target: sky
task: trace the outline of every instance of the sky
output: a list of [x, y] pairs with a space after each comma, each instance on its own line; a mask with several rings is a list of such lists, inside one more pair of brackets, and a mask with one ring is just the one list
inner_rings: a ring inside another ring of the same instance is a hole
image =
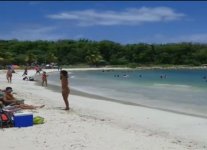
[[22, 40], [52, 40], [71, 39], [73, 40], [86, 39], [98, 41], [104, 40], [108, 40], [124, 44], [143, 43], [166, 43], [189, 42], [207, 43], [207, 2], [203, 1], [150, 1], [87, 1], [25, 1], [0, 1], [0, 39], [5, 40], [15, 39]]

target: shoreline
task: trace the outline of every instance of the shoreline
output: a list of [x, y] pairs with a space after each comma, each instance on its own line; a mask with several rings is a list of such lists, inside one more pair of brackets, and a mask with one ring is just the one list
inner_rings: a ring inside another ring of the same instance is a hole
[[[118, 103], [128, 105], [141, 107], [153, 109], [162, 111], [166, 112], [170, 112], [172, 113], [184, 115], [201, 118], [206, 119], [207, 119], [207, 116], [201, 114], [197, 114], [188, 112], [184, 112], [177, 110], [172, 110], [158, 107], [154, 106], [144, 105], [146, 104], [141, 104], [130, 102], [125, 102], [125, 101], [113, 98], [105, 97], [107, 96], [102, 96], [94, 94], [89, 93], [71, 88], [71, 95], [79, 96], [83, 97], [90, 98], [97, 100], [101, 100], [106, 101]], [[64, 68], [64, 70], [71, 71], [81, 71], [98, 70], [119, 70], [127, 70], [132, 68], [73, 68], [67, 69], [69, 68]], [[61, 91], [60, 86], [55, 85], [53, 84], [49, 84], [47, 88], [52, 91], [57, 93], [61, 93]], [[32, 75], [35, 79], [37, 81], [34, 81], [36, 86], [41, 86], [41, 78], [39, 75], [35, 77], [35, 73], [34, 75]], [[49, 74], [50, 74], [54, 72], [60, 72], [55, 69], [43, 69]], [[159, 68], [147, 68], [150, 69], [161, 69]], [[192, 68], [185, 68], [188, 69], [194, 69]], [[182, 69], [184, 68], [180, 68], [178, 69]], [[202, 68], [198, 68], [196, 69], [200, 69]], [[19, 70], [22, 71], [23, 73], [23, 70]], [[142, 67], [141, 69], [143, 69]], [[145, 67], [144, 69], [146, 69]], [[30, 71], [32, 71], [31, 69]]]
[[[164, 108], [159, 107], [155, 106], [145, 105], [147, 104], [141, 104], [133, 102], [126, 102], [122, 100], [108, 97], [107, 96], [103, 96], [95, 94], [89, 93], [72, 88], [71, 89], [71, 95], [74, 95], [84, 97], [95, 99], [106, 101], [118, 103], [127, 105], [143, 107], [153, 109], [167, 112], [171, 112], [172, 113], [185, 115], [189, 116], [202, 118], [207, 119], [207, 116], [205, 115], [200, 114], [195, 112], [184, 112], [179, 110]], [[47, 88], [55, 92], [61, 92], [60, 86], [52, 84], [49, 84]], [[74, 70], [72, 69], [66, 69], [64, 70], [73, 71], [82, 71], [95, 70], [96, 68], [92, 68], [91, 68], [87, 70], [86, 68], [82, 70], [81, 68], [78, 68]], [[41, 86], [41, 81], [38, 81], [37, 79], [37, 85]], [[57, 71], [50, 71], [52, 72], [48, 72], [48, 74], [55, 72], [59, 72]], [[118, 70], [123, 68], [115, 68], [115, 70]], [[101, 70], [102, 70], [102, 68], [98, 68], [96, 69]], [[111, 68], [108, 69], [111, 70]]]
[[[106, 101], [118, 103], [128, 105], [143, 107], [153, 109], [162, 111], [175, 113], [178, 114], [187, 115], [189, 116], [202, 118], [207, 119], [207, 116], [201, 114], [190, 112], [184, 112], [177, 110], [170, 109], [157, 107], [155, 106], [151, 106], [143, 104], [136, 103], [130, 102], [126, 102], [122, 100], [117, 99], [104, 96], [94, 94], [85, 92], [83, 91], [77, 90], [71, 87], [71, 95], [74, 95], [84, 97], [95, 99]], [[56, 92], [60, 93], [61, 91], [60, 86], [52, 84], [48, 84], [48, 86], [47, 88], [55, 92]], [[36, 79], [36, 85], [41, 86], [41, 82], [38, 76]], [[79, 68], [77, 69], [74, 70], [76, 71], [87, 71], [87, 69], [82, 70]], [[55, 72], [59, 72], [57, 71], [50, 71], [52, 72], [48, 72], [48, 74]], [[67, 71], [75, 71], [72, 69], [71, 69]], [[122, 69], [120, 68], [116, 68], [116, 70]], [[91, 70], [94, 70], [94, 68], [91, 68]], [[109, 69], [111, 69], [110, 67]], [[65, 70], [67, 70], [66, 68]]]
[[[8, 84], [5, 80], [5, 75], [0, 73], [1, 88], [8, 86], [12, 86], [17, 95], [16, 96], [26, 99], [26, 103], [35, 104], [46, 104], [44, 108], [33, 111], [34, 116], [39, 115], [45, 118], [46, 122], [45, 124], [24, 128], [11, 128], [0, 130], [2, 135], [0, 139], [2, 143], [2, 149], [11, 150], [24, 150], [28, 149], [33, 150], [43, 149], [46, 150], [65, 149], [88, 150], [104, 150], [108, 149], [113, 150], [135, 150], [139, 149], [144, 150], [159, 150], [161, 149], [166, 150], [170, 149], [181, 150], [207, 150], [207, 127], [206, 129], [207, 119], [195, 117], [147, 108], [138, 106], [128, 105], [107, 101], [103, 101], [99, 99], [93, 99], [86, 97], [74, 95], [71, 94], [69, 98], [70, 104], [72, 109], [68, 112], [61, 110], [64, 106], [61, 93], [52, 91], [48, 87], [36, 86], [35, 82], [27, 81], [22, 81], [21, 72], [18, 71], [18, 73], [14, 75], [12, 84]], [[34, 74], [33, 70], [30, 74]]]
[[[173, 110], [162, 108], [150, 106], [142, 104], [139, 104], [131, 102], [125, 102], [121, 100], [116, 99], [103, 96], [98, 95], [85, 92], [81, 91], [71, 88], [71, 95], [79, 96], [88, 98], [96, 100], [108, 101], [111, 102], [123, 104], [127, 105], [136, 106], [147, 108], [163, 111], [167, 112], [171, 112], [172, 113], [185, 115], [195, 117], [206, 119], [207, 119], [207, 116], [206, 116], [199, 114], [195, 114], [186, 112], [182, 112], [177, 110]], [[61, 91], [60, 87], [56, 85], [48, 85], [47, 89], [48, 89], [54, 92], [60, 93]], [[35, 84], [35, 85], [40, 86], [41, 86], [41, 82], [39, 81], [38, 80]]]
[[65, 68], [65, 70], [72, 71], [79, 70], [77, 71], [92, 70], [137, 70], [135, 69], [139, 70], [143, 70], [141, 69], [146, 70], [144, 69], [148, 70], [153, 69], [151, 70], [158, 69], [164, 69], [162, 70], [169, 69], [177, 70], [182, 69], [207, 69], [207, 66], [184, 66], [180, 65], [182, 66], [139, 66], [134, 68], [126, 67], [112, 67], [108, 66], [104, 67], [90, 67], [92, 68], [88, 67], [84, 68], [85, 67], [81, 68]]

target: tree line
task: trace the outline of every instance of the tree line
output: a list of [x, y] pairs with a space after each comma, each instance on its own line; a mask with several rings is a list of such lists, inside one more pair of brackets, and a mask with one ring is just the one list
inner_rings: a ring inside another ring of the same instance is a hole
[[179, 43], [155, 44], [140, 43], [134, 44], [122, 44], [111, 41], [103, 40], [105, 41], [93, 41], [85, 39], [78, 40], [69, 40], [47, 41], [37, 40], [39, 41], [29, 41], [7, 40], [0, 40], [0, 65], [14, 64], [21, 65], [36, 63], [37, 64], [57, 63], [60, 65], [71, 65], [84, 64], [97, 66], [102, 65], [127, 65], [131, 66], [144, 65], [192, 65], [199, 66], [197, 65], [207, 64], [207, 44], [195, 43], [185, 43], [187, 42]]

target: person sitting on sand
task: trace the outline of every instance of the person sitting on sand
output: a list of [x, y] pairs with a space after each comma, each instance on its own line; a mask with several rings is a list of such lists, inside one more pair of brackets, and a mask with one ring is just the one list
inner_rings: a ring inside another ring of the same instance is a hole
[[66, 107], [64, 110], [69, 110], [70, 108], [69, 107], [69, 103], [68, 98], [70, 91], [70, 89], [68, 85], [68, 72], [65, 70], [61, 70], [60, 75], [61, 84], [62, 88], [62, 93], [63, 99], [65, 103]]
[[5, 106], [12, 105], [16, 107], [16, 108], [27, 109], [33, 109], [42, 108], [46, 105], [36, 106], [25, 104], [19, 103], [16, 98], [15, 98], [11, 92], [13, 91], [11, 87], [7, 87], [4, 91], [3, 101], [2, 99], [2, 101]]

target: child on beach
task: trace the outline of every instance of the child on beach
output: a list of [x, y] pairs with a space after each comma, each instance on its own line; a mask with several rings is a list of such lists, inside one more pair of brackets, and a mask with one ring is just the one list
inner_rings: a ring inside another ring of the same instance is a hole
[[62, 93], [63, 99], [65, 103], [66, 107], [64, 110], [69, 110], [70, 108], [69, 107], [69, 103], [68, 98], [70, 91], [70, 89], [68, 85], [68, 72], [65, 70], [61, 70], [60, 75], [61, 85], [62, 89]]
[[46, 87], [47, 85], [47, 76], [48, 76], [45, 71], [44, 71], [42, 75], [42, 86], [44, 86], [44, 82]]
[[12, 81], [12, 71], [13, 71], [11, 67], [9, 67], [7, 71], [6, 77], [8, 81], [8, 83], [11, 83]]

